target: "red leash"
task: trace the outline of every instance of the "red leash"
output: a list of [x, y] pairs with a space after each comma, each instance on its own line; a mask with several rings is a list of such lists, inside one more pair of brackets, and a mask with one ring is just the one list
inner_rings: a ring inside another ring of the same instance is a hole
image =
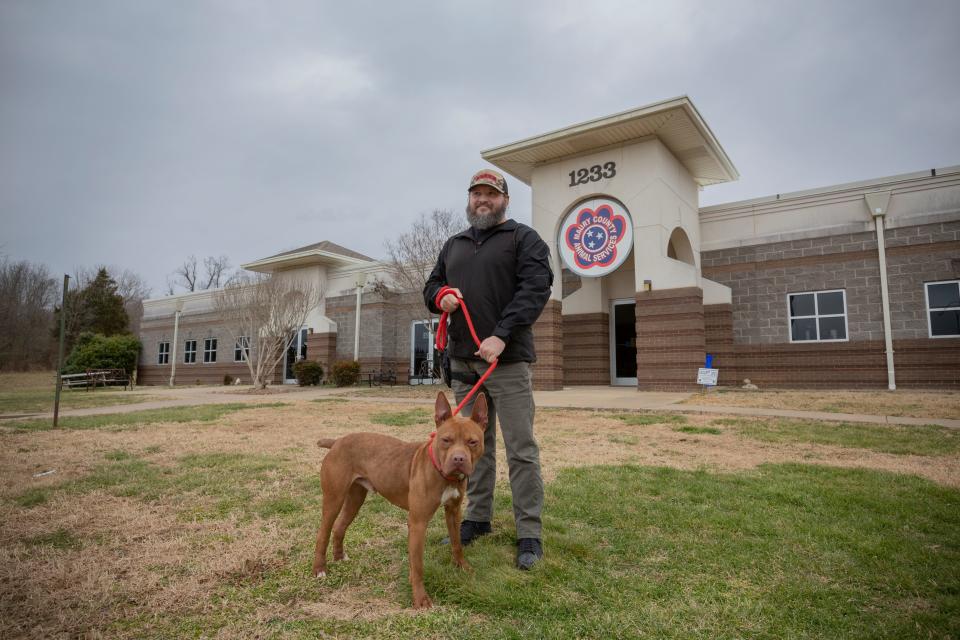
[[[462, 408], [472, 397], [497, 366], [499, 360], [495, 359], [474, 386], [453, 411], [454, 415], [458, 414]], [[442, 311], [436, 336], [435, 347], [441, 351], [445, 351], [447, 340], [447, 326], [448, 312]], [[458, 296], [460, 300], [460, 308], [463, 312], [472, 337], [479, 350], [481, 342], [477, 335], [470, 315], [462, 297]], [[440, 300], [447, 294], [457, 295], [453, 288], [444, 285], [435, 297], [435, 305], [440, 309]]]

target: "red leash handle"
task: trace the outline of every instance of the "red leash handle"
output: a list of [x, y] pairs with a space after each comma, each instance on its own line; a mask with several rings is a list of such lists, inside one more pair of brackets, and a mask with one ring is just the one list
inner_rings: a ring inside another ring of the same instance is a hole
[[[435, 307], [441, 308], [441, 314], [435, 341], [435, 347], [441, 351], [445, 350], [447, 342], [447, 321], [450, 313], [442, 310], [440, 302], [445, 295], [452, 294], [458, 297], [460, 301], [459, 307], [463, 312], [472, 337], [479, 350], [481, 341], [478, 337], [471, 318], [462, 296], [458, 295], [454, 289], [448, 286], [443, 286], [434, 298]], [[453, 411], [454, 415], [458, 414], [469, 401], [497, 366], [499, 360], [495, 359], [474, 386]]]

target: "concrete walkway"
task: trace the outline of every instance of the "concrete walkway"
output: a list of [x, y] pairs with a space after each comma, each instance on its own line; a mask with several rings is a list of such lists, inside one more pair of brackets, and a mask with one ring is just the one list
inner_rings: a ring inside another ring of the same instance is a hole
[[[591, 387], [571, 387], [558, 391], [538, 391], [534, 393], [537, 406], [543, 408], [562, 408], [663, 411], [698, 414], [760, 416], [861, 423], [912, 425], [935, 425], [960, 429], [960, 419], [922, 418], [727, 406], [688, 404], [679, 404], [695, 395], [690, 393], [644, 392], [628, 387], [595, 386]], [[404, 396], [391, 397], [366, 395], [350, 390], [330, 388], [271, 387], [269, 393], [253, 394], [248, 387], [182, 387], [171, 389], [163, 387], [140, 387], [138, 393], [156, 398], [141, 403], [79, 409], [61, 409], [60, 416], [78, 416], [108, 414], [206, 404], [236, 403], [257, 404], [280, 402], [302, 402], [331, 397], [344, 397], [366, 402], [390, 404], [432, 404], [432, 399]], [[0, 416], [0, 419], [52, 419], [52, 412], [27, 415]], [[446, 387], [436, 386], [437, 391], [444, 390], [452, 400], [451, 392]]]

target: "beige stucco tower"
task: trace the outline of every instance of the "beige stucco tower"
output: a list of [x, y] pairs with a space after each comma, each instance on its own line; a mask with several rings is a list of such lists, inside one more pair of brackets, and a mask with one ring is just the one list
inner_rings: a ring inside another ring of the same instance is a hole
[[695, 387], [697, 368], [703, 366], [709, 318], [729, 319], [730, 289], [701, 276], [698, 191], [705, 186], [737, 179], [738, 172], [688, 97], [679, 97], [573, 126], [484, 151], [481, 157], [532, 187], [532, 224], [550, 246], [556, 280], [550, 301], [535, 329], [539, 362], [535, 368], [536, 387], [557, 389], [565, 385], [625, 384], [644, 389], [671, 389]]

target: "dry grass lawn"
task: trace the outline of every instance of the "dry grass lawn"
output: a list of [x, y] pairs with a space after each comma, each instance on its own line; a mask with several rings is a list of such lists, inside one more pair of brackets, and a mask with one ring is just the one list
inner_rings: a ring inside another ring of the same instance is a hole
[[[381, 432], [412, 441], [424, 439], [432, 429], [431, 419], [404, 428], [373, 423], [372, 417], [385, 411], [384, 403], [353, 401], [297, 402], [287, 407], [240, 410], [211, 423], [150, 424], [134, 428], [23, 432], [7, 428], [0, 431], [0, 618], [0, 637], [135, 637], [167, 615], [213, 615], [217, 606], [210, 596], [214, 589], [255, 583], [260, 575], [289, 563], [293, 546], [304, 544], [303, 528], [262, 516], [271, 509], [301, 508], [306, 522], [319, 519], [318, 470], [323, 454], [314, 441], [360, 430]], [[897, 455], [826, 445], [770, 443], [747, 439], [708, 416], [688, 416], [680, 423], [666, 419], [645, 425], [630, 425], [611, 412], [540, 410], [536, 425], [547, 483], [564, 467], [624, 463], [722, 471], [752, 469], [763, 463], [787, 461], [884, 470], [921, 476], [943, 486], [960, 487], [960, 455], [927, 456]], [[310, 615], [363, 620], [396, 614], [403, 606], [396, 587], [331, 588], [323, 602], [295, 597], [286, 605], [270, 603], [221, 630], [221, 637], [250, 637], [248, 625], [260, 620], [295, 619]], [[145, 487], [128, 495], [86, 484], [110, 462], [145, 464], [132, 468], [126, 481], [136, 485], [140, 473]], [[191, 472], [223, 463], [223, 475], [202, 476], [210, 483], [221, 477], [225, 485], [214, 492], [199, 484], [164, 484], [182, 476], [189, 462]], [[367, 550], [392, 545], [406, 534], [401, 520], [383, 515], [381, 532], [392, 534], [360, 542]], [[744, 401], [775, 401], [779, 394], [743, 395]], [[498, 446], [500, 478], [507, 480], [502, 440]], [[238, 488], [230, 485], [236, 465], [243, 466]], [[916, 394], [917, 404], [933, 401], [936, 395]], [[716, 400], [740, 399], [740, 394], [720, 394]], [[948, 403], [957, 417], [956, 395]], [[310, 568], [297, 565], [290, 570], [307, 573]], [[719, 432], [690, 433], [700, 428]], [[394, 408], [412, 411], [413, 404]], [[47, 500], [28, 498], [46, 494]]]
[[751, 391], [720, 388], [712, 392], [692, 395], [685, 403], [701, 405], [747, 407], [840, 413], [879, 415], [906, 417], [960, 419], [960, 392], [955, 391], [879, 390], [843, 390], [839, 391], [821, 390], [773, 390]]

